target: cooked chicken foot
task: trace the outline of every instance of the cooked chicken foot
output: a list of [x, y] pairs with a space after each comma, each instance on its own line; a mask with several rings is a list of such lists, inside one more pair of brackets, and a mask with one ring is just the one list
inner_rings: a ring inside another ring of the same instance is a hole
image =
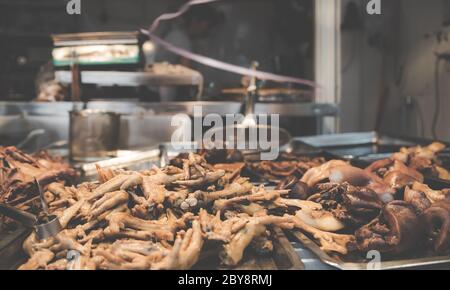
[[295, 227], [303, 231], [312, 235], [320, 244], [320, 248], [324, 251], [328, 253], [338, 253], [343, 255], [347, 254], [355, 248], [356, 241], [354, 235], [346, 235], [336, 234], [319, 230], [305, 223], [302, 219], [297, 216], [291, 218], [291, 222], [294, 222]]
[[166, 257], [160, 262], [152, 265], [152, 269], [164, 269], [168, 270], [173, 269], [185, 270], [190, 268], [197, 263], [203, 244], [202, 232], [200, 224], [198, 221], [193, 221], [192, 228], [187, 231], [184, 236], [178, 235], [170, 254]]
[[128, 200], [128, 194], [124, 191], [118, 191], [114, 192], [111, 192], [107, 193], [93, 204], [90, 210], [90, 213], [88, 217], [88, 221], [96, 218], [103, 213], [116, 207], [127, 202]]

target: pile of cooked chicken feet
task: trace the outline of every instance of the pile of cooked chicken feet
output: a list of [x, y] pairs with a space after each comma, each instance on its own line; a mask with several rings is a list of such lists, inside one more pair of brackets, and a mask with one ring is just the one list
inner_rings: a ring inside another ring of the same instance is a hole
[[[58, 216], [64, 230], [54, 237], [41, 241], [32, 233], [23, 244], [30, 258], [19, 269], [188, 269], [194, 266], [203, 256], [207, 248], [220, 247], [213, 252], [219, 253], [222, 263], [227, 266], [237, 265], [242, 259], [246, 248], [251, 245], [260, 252], [271, 252], [273, 246], [269, 229], [274, 226], [286, 229], [301, 228], [323, 240], [324, 246], [343, 252], [354, 239], [346, 235], [329, 234], [309, 225], [321, 211], [318, 204], [289, 198], [289, 190], [268, 190], [262, 186], [257, 187], [238, 174], [241, 166], [210, 166], [200, 155], [190, 154], [178, 167], [170, 166], [137, 172], [131, 171], [98, 169], [99, 181], [95, 183], [85, 183], [75, 187], [65, 187], [60, 184], [50, 184], [45, 194], [51, 213]], [[298, 209], [308, 220], [304, 221], [294, 214]], [[69, 259], [75, 252], [78, 257], [75, 262]]]

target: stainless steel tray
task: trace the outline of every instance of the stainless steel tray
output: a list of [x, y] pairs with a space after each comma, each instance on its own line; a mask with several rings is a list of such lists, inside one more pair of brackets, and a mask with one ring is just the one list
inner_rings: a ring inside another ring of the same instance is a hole
[[415, 145], [415, 143], [405, 139], [401, 138], [392, 137], [385, 135], [373, 131], [371, 132], [345, 133], [339, 134], [322, 135], [316, 136], [302, 137], [296, 138], [296, 140], [317, 148], [321, 148], [346, 146], [353, 146], [373, 144], [383, 145], [400, 146], [411, 146]]
[[[347, 262], [331, 257], [326, 253], [320, 249], [318, 245], [306, 235], [299, 231], [290, 232], [295, 238], [316, 255], [324, 263], [335, 268], [342, 270], [368, 270], [372, 269], [368, 262], [359, 263]], [[394, 270], [418, 268], [429, 267], [435, 267], [441, 269], [450, 269], [450, 256], [441, 256], [437, 257], [430, 257], [398, 260], [392, 261], [381, 261], [376, 270]]]

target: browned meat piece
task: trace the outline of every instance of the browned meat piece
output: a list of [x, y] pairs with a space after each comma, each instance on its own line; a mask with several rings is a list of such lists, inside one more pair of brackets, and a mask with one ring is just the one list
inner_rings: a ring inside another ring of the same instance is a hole
[[428, 243], [429, 241], [430, 246], [436, 253], [441, 254], [447, 253], [450, 249], [450, 201], [440, 201], [430, 206], [424, 213], [423, 217], [427, 233]]
[[0, 147], [0, 202], [6, 202], [14, 205], [22, 203], [36, 196], [37, 192], [34, 185], [34, 177], [38, 180], [43, 187], [55, 181], [73, 181], [77, 173], [60, 159], [49, 156], [46, 152], [39, 152], [33, 155], [26, 154], [14, 147]]
[[417, 214], [422, 214], [426, 210], [433, 204], [441, 202], [446, 202], [450, 201], [449, 189], [441, 190], [433, 190], [428, 186], [424, 184], [418, 182], [414, 182], [412, 187], [406, 187], [404, 193], [404, 197], [403, 199], [413, 205], [416, 210]]
[[381, 209], [383, 204], [374, 191], [364, 187], [356, 187], [346, 183], [338, 184], [328, 183], [326, 184], [321, 184], [317, 186], [318, 193], [311, 196], [309, 200], [322, 205], [325, 210], [332, 212], [336, 218], [351, 228], [358, 227], [366, 224], [379, 215]]
[[341, 165], [343, 166], [338, 166], [331, 169], [329, 179], [331, 182], [340, 183], [347, 182], [352, 185], [355, 186], [365, 187], [372, 190], [378, 194], [380, 200], [387, 203], [394, 200], [395, 189], [391, 188], [387, 183], [376, 175], [368, 171], [362, 169], [347, 165]]
[[401, 162], [405, 164], [409, 167], [420, 172], [420, 173], [429, 175], [446, 180], [450, 180], [450, 174], [448, 170], [442, 167], [442, 163], [438, 156], [438, 154], [444, 150], [446, 146], [443, 143], [436, 142], [424, 147], [419, 146], [408, 148], [403, 148], [397, 153], [393, 154], [392, 159]]
[[376, 250], [382, 253], [397, 254], [402, 254], [418, 248], [422, 245], [424, 238], [424, 231], [421, 223], [413, 208], [409, 203], [402, 201], [393, 201], [384, 207], [379, 217], [378, 217], [368, 224], [362, 227], [355, 232], [356, 239], [358, 243], [358, 247], [360, 251], [365, 252], [372, 250]]
[[417, 214], [421, 214], [427, 209], [431, 206], [432, 202], [428, 199], [424, 192], [414, 190], [407, 186], [405, 189], [404, 194], [404, 201], [405, 201], [411, 204], [415, 209]]
[[433, 170], [433, 160], [429, 159], [425, 157], [415, 156], [414, 156], [410, 158], [408, 164], [410, 167], [415, 169], [421, 172], [432, 172]]
[[[313, 158], [303, 157], [297, 156], [296, 159], [292, 159], [284, 161], [265, 161], [249, 163], [248, 166], [251, 171], [264, 178], [273, 181], [278, 180], [282, 180], [292, 175], [296, 175], [300, 178], [310, 169], [326, 162], [323, 158]], [[282, 158], [279, 159], [283, 160]]]
[[340, 166], [344, 166], [348, 165], [347, 162], [339, 160], [331, 160], [319, 166], [310, 169], [305, 173], [301, 179], [301, 181], [305, 183], [310, 187], [312, 187], [319, 183], [324, 181], [328, 179], [329, 178], [331, 174], [331, 170], [335, 168]]
[[424, 193], [427, 198], [433, 203], [441, 201], [446, 201], [444, 200], [450, 199], [450, 193], [448, 189], [440, 190], [434, 190], [432, 189], [428, 186], [424, 184], [417, 182], [416, 181], [413, 185], [412, 189], [416, 191], [418, 191]]
[[374, 173], [381, 178], [383, 178], [388, 170], [393, 165], [394, 161], [392, 158], [388, 158], [386, 159], [382, 159], [374, 162], [365, 169], [366, 171]]
[[276, 189], [281, 190], [290, 190], [290, 192], [289, 196], [295, 199], [305, 200], [312, 194], [312, 190], [309, 188], [307, 184], [301, 181], [300, 182], [301, 176], [301, 175], [297, 173], [299, 171], [295, 171], [294, 174], [286, 178], [281, 182], [277, 185]]
[[411, 185], [415, 182], [419, 182], [422, 183], [424, 179], [423, 175], [414, 169], [406, 166], [403, 162], [396, 160], [386, 173], [384, 177], [384, 181], [389, 184], [392, 189], [398, 190]]
[[[385, 183], [395, 190], [399, 190], [411, 185], [415, 182], [423, 182], [424, 178], [421, 172], [425, 172], [424, 170], [420, 170], [419, 167], [415, 166], [411, 163], [412, 159], [410, 159], [408, 155], [404, 156], [404, 152], [402, 153], [395, 154], [392, 158], [380, 160], [375, 162], [365, 169], [367, 172], [371, 172], [376, 174], [383, 179]], [[417, 161], [420, 159], [424, 161], [431, 160], [421, 157], [417, 157]]]
[[340, 160], [332, 160], [320, 166], [308, 170], [302, 178], [301, 181], [305, 183], [310, 187], [312, 187], [321, 182], [327, 181], [328, 180], [335, 183], [342, 183], [347, 182], [350, 184], [355, 186], [366, 187], [376, 192], [381, 200], [386, 203], [391, 201], [394, 199], [393, 195], [395, 191], [379, 177], [371, 172], [354, 167], [349, 165], [345, 162]]

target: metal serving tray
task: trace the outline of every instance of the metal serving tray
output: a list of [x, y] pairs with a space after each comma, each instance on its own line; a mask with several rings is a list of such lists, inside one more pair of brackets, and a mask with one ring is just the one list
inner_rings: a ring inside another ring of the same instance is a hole
[[[429, 257], [388, 261], [382, 261], [377, 265], [376, 270], [396, 270], [416, 268], [435, 269], [450, 269], [450, 254], [449, 256]], [[362, 263], [347, 262], [331, 257], [326, 253], [320, 249], [318, 245], [303, 233], [299, 231], [291, 231], [290, 234], [292, 235], [307, 248], [311, 251], [324, 263], [332, 267], [342, 270], [374, 270], [368, 262]]]
[[372, 131], [372, 132], [345, 133], [339, 134], [322, 135], [316, 136], [302, 137], [296, 138], [296, 140], [317, 148], [340, 147], [357, 146], [362, 145], [375, 144], [382, 145], [403, 146], [414, 145], [415, 143], [404, 139], [380, 134], [380, 133]]
[[352, 159], [356, 157], [371, 154], [389, 153], [398, 151], [402, 147], [407, 147], [414, 146], [418, 143], [413, 140], [409, 140], [408, 138], [393, 137], [375, 132], [363, 132], [359, 133], [349, 133], [325, 135], [307, 137], [295, 138], [295, 142], [302, 143], [313, 148], [319, 148], [346, 159]]

